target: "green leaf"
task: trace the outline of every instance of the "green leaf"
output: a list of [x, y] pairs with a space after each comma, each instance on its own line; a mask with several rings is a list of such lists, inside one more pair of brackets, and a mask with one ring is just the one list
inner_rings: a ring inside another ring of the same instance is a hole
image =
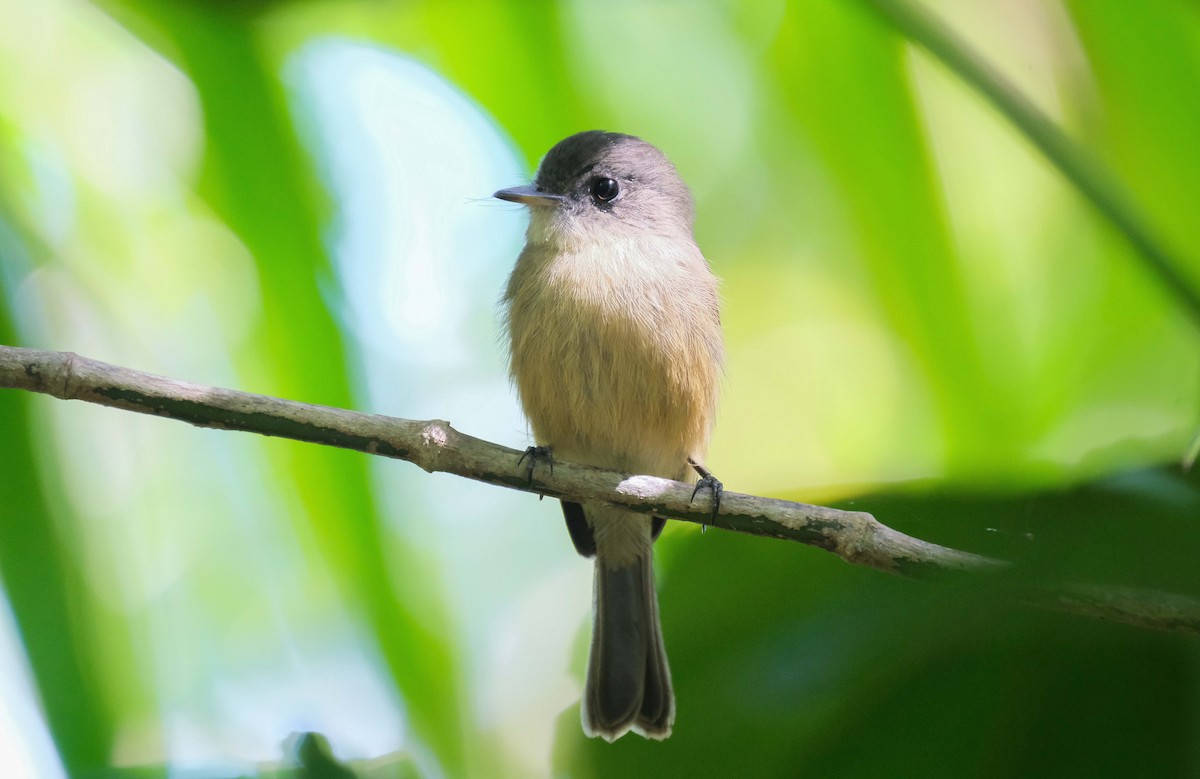
[[[39, 427], [30, 415], [34, 404], [45, 400], [12, 390], [0, 392], [0, 429], [3, 433], [3, 473], [0, 477], [0, 577], [25, 651], [47, 725], [69, 775], [107, 766], [117, 730], [99, 676], [100, 668], [84, 615], [97, 605], [80, 577], [74, 546], [68, 542], [69, 526], [58, 521], [49, 503], [38, 468], [35, 441]], [[14, 290], [0, 287], [0, 344], [19, 344], [10, 309]], [[0, 262], [13, 268], [20, 266], [13, 255], [21, 250], [0, 214]], [[12, 276], [0, 273], [0, 282]]]
[[[988, 98], [1134, 246], [1140, 259], [1153, 271], [1193, 318], [1200, 318], [1200, 295], [1197, 291], [1195, 269], [1190, 278], [1182, 264], [1147, 223], [1141, 209], [1109, 171], [1083, 149], [932, 16], [903, 0], [869, 0], [868, 5], [906, 37], [929, 50], [964, 80]], [[1135, 21], [1144, 28], [1129, 35], [1121, 33], [1122, 40], [1140, 42], [1140, 49], [1126, 49], [1125, 64], [1133, 64], [1122, 71], [1128, 77], [1140, 69], [1136, 62], [1151, 63], [1148, 84], [1172, 84], [1176, 72], [1167, 72], [1163, 65], [1177, 66], [1188, 53], [1183, 47], [1188, 43], [1178, 32], [1185, 29], [1187, 20], [1180, 18], [1185, 11], [1177, 4], [1152, 4], [1133, 13], [1127, 5], [1114, 6], [1108, 3], [1108, 18], [1113, 22]], [[1092, 19], [1098, 21], [1105, 15], [1103, 2], [1091, 7]], [[1183, 134], [1159, 132], [1155, 138], [1162, 139]], [[1151, 10], [1149, 22], [1141, 21], [1145, 10]], [[1146, 89], [1151, 96], [1168, 90]], [[1121, 105], [1129, 108], [1135, 100], [1124, 100]]]
[[[148, 23], [171, 43], [169, 49], [198, 89], [208, 142], [202, 190], [207, 200], [252, 252], [258, 269], [263, 309], [262, 328], [238, 359], [249, 384], [266, 393], [344, 407], [354, 406], [350, 383], [352, 362], [321, 288], [332, 276], [320, 233], [324, 214], [310, 167], [291, 126], [276, 63], [265, 57], [253, 16], [201, 3], [149, 2], [112, 3]], [[288, 442], [270, 448], [281, 480], [293, 487], [324, 554], [338, 573], [346, 598], [368, 623], [403, 698], [413, 728], [451, 774], [465, 766], [463, 698], [456, 652], [444, 610], [417, 551], [385, 531], [371, 497], [366, 458]]]

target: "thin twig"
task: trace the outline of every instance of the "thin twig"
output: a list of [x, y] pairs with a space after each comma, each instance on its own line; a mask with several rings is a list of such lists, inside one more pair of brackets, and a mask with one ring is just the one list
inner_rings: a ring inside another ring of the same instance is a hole
[[[412, 462], [427, 471], [450, 473], [494, 485], [577, 501], [603, 501], [643, 513], [751, 534], [797, 541], [830, 551], [850, 563], [913, 577], [948, 571], [998, 570], [1008, 563], [912, 538], [880, 523], [873, 515], [725, 491], [715, 517], [707, 500], [692, 501], [692, 485], [650, 476], [625, 474], [557, 460], [553, 468], [536, 468], [532, 476], [520, 462], [522, 452], [465, 435], [441, 420], [416, 421], [362, 413], [185, 382], [120, 367], [68, 353], [0, 346], [0, 387], [21, 389], [184, 421], [203, 427], [243, 431], [354, 450]], [[1053, 592], [1047, 602], [1061, 609], [1140, 626], [1200, 635], [1200, 603], [1181, 596], [1145, 591], [1072, 588]]]

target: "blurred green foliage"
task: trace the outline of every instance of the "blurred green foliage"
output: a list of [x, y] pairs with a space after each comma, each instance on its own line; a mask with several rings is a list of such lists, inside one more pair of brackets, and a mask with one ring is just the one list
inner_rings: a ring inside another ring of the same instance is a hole
[[[115, 726], [100, 693], [95, 669], [88, 656], [86, 633], [78, 618], [79, 609], [97, 607], [82, 583], [47, 507], [48, 498], [39, 479], [32, 445], [36, 439], [28, 417], [30, 397], [4, 397], [0, 407], [0, 426], [7, 439], [0, 482], [0, 571], [14, 620], [20, 625], [32, 675], [44, 699], [52, 703], [44, 709], [49, 728], [54, 732], [66, 767], [73, 770], [104, 764], [111, 746]], [[4, 299], [0, 297], [0, 343], [11, 344], [18, 340]]]
[[[680, 717], [667, 747], [628, 738], [612, 746], [581, 738], [574, 710], [560, 720], [559, 767], [567, 775], [792, 775], [799, 770], [821, 776], [1188, 776], [1196, 771], [1195, 640], [1096, 622], [1024, 605], [1033, 588], [1060, 581], [1133, 581], [1198, 592], [1192, 565], [1200, 548], [1195, 519], [1200, 508], [1200, 480], [1151, 469], [1077, 488], [1028, 495], [964, 492], [942, 482], [861, 497], [853, 502], [910, 534], [1021, 560], [1020, 570], [929, 584], [868, 577], [825, 554], [757, 538], [696, 536], [676, 556], [660, 597], [666, 635], [670, 637]], [[725, 598], [714, 594], [714, 571], [727, 593]], [[1129, 516], [1152, 520], [1131, 528]]]
[[[476, 103], [530, 167], [561, 136], [594, 126], [640, 134], [666, 150], [696, 191], [698, 239], [724, 283], [729, 381], [710, 462], [731, 490], [845, 502], [918, 537], [1021, 562], [1011, 574], [918, 585], [847, 566], [821, 552], [775, 541], [671, 527], [660, 544], [661, 607], [680, 707], [675, 735], [665, 743], [585, 741], [573, 706], [560, 715], [552, 756], [521, 734], [554, 728], [514, 703], [481, 715], [485, 675], [420, 524], [442, 521], [436, 501], [415, 500], [399, 518], [384, 511], [365, 458], [286, 442], [226, 443], [12, 393], [1, 393], [0, 573], [51, 737], [69, 774], [102, 774], [118, 764], [155, 776], [169, 760], [220, 763], [225, 753], [174, 755], [166, 720], [212, 704], [205, 691], [248, 683], [223, 663], [241, 651], [264, 676], [290, 659], [252, 638], [277, 619], [302, 655], [345, 626], [393, 685], [384, 695], [407, 726], [394, 764], [346, 763], [366, 775], [660, 775], [1185, 776], [1200, 772], [1197, 642], [1028, 607], [1029, 592], [1064, 581], [1145, 586], [1198, 596], [1200, 484], [1174, 467], [1196, 428], [1200, 371], [1195, 324], [1122, 235], [989, 102], [872, 9], [905, 4], [825, 0], [804, 3], [206, 2], [199, 0], [57, 0], [0, 14], [0, 342], [72, 350], [173, 375], [332, 405], [353, 406], [366, 348], [346, 325], [336, 291], [331, 228], [355, 204], [336, 202], [295, 119], [305, 111], [282, 77], [296, 53], [315, 40], [362, 40], [424, 64]], [[1186, 283], [1200, 289], [1200, 242], [1191, 207], [1200, 158], [1200, 10], [1179, 0], [1069, 0], [1061, 4], [926, 4], [1113, 179]], [[205, 515], [264, 514], [297, 540], [280, 568], [259, 534], [207, 531]], [[93, 461], [135, 462], [133, 484], [101, 495]], [[258, 568], [283, 591], [245, 592], [244, 568]], [[208, 668], [168, 691], [164, 668]], [[216, 584], [188, 585], [208, 566], [219, 568]], [[499, 674], [524, 675], [519, 654]], [[480, 577], [465, 590], [505, 589]]]

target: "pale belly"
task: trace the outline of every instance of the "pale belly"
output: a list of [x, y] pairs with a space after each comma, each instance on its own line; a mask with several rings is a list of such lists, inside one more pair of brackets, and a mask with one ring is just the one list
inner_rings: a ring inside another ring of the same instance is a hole
[[[565, 306], [550, 310], [540, 306], [541, 318], [524, 339], [514, 340], [513, 374], [537, 444], [550, 446], [558, 457], [583, 463], [680, 479], [686, 471], [688, 457], [702, 458], [707, 442], [718, 368], [707, 360], [707, 350], [682, 328], [666, 326], [653, 316], [635, 318], [584, 310], [577, 306]], [[513, 322], [514, 330], [527, 323]]]

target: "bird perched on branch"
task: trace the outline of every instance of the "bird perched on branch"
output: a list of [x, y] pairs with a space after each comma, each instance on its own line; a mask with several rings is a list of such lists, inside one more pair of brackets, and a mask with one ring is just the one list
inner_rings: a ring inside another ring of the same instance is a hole
[[[537, 445], [527, 452], [532, 458], [558, 456], [570, 461], [679, 480], [694, 467], [718, 507], [721, 485], [702, 466], [714, 418], [723, 354], [717, 282], [693, 237], [694, 206], [689, 190], [663, 152], [637, 137], [591, 130], [565, 138], [546, 153], [532, 185], [500, 190], [494, 197], [530, 206], [527, 238], [504, 293], [513, 378]], [[654, 589], [652, 546], [665, 521], [605, 504], [562, 501], [567, 527], [578, 553], [595, 558], [593, 631], [582, 709], [583, 731], [612, 741], [631, 729], [649, 739], [669, 737], [675, 717], [675, 704]]]

